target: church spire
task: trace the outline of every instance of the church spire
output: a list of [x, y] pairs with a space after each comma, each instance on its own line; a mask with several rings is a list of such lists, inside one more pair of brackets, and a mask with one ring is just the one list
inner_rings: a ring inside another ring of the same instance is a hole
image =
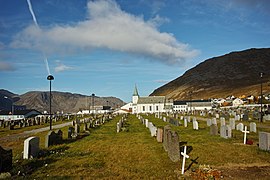
[[136, 84], [135, 85], [133, 96], [139, 96]]

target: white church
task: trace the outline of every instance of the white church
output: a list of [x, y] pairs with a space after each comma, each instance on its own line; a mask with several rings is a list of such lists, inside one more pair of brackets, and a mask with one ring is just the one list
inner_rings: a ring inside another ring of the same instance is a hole
[[121, 107], [122, 110], [128, 110], [133, 114], [141, 113], [145, 113], [170, 112], [172, 111], [173, 103], [173, 101], [171, 101], [167, 100], [165, 96], [156, 96], [140, 97], [137, 88], [135, 84], [134, 92], [132, 96], [132, 102], [125, 105], [126, 106]]

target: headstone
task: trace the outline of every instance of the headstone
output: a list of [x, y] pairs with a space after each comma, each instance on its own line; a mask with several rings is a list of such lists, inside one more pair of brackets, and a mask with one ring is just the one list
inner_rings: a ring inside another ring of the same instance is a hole
[[56, 138], [56, 142], [54, 143], [59, 144], [61, 144], [63, 141], [63, 132], [59, 129], [55, 131], [56, 135], [57, 135]]
[[243, 123], [239, 123], [236, 127], [236, 130], [243, 131], [244, 127]]
[[166, 117], [163, 117], [163, 121], [166, 122]]
[[255, 134], [257, 129], [256, 128], [256, 123], [255, 122], [251, 122], [250, 125], [250, 132], [255, 132]]
[[148, 119], [145, 119], [145, 125], [148, 129]]
[[177, 133], [178, 132], [172, 131], [168, 131], [169, 136], [168, 137], [168, 155], [170, 159], [174, 162], [176, 162], [180, 160], [180, 150], [179, 141], [179, 137]]
[[163, 129], [159, 128], [157, 130], [157, 136], [156, 139], [157, 137], [157, 142], [163, 142]]
[[0, 173], [3, 172], [9, 172], [12, 168], [12, 150], [10, 149], [7, 150], [3, 149], [0, 145]]
[[216, 114], [216, 119], [219, 119], [220, 115], [219, 117], [219, 114]]
[[118, 121], [116, 128], [117, 126], [116, 130], [117, 128], [117, 133], [119, 133], [121, 128], [120, 125], [120, 123]]
[[259, 148], [263, 150], [270, 151], [270, 133], [266, 132], [259, 132]]
[[83, 131], [87, 131], [88, 129], [87, 123], [85, 122], [83, 127]]
[[157, 128], [151, 123], [153, 122], [149, 122], [148, 125], [150, 132], [152, 137], [156, 136], [157, 132]]
[[218, 135], [218, 126], [213, 124], [210, 126], [210, 135]]
[[27, 159], [36, 158], [38, 156], [39, 150], [39, 137], [31, 137], [27, 138], [24, 142], [24, 148], [23, 155], [23, 159]]
[[212, 124], [212, 120], [211, 119], [207, 119], [207, 126], [211, 126]]
[[217, 125], [217, 123], [216, 118], [213, 118], [212, 120], [212, 124]]
[[231, 129], [235, 129], [235, 120], [234, 119], [230, 119], [229, 123], [230, 121], [230, 125]]
[[243, 119], [244, 121], [248, 121], [249, 119], [248, 111], [245, 111], [243, 115]]
[[55, 145], [56, 144], [57, 136], [55, 132], [53, 131], [49, 131], [45, 138], [45, 148], [47, 148], [52, 145]]
[[187, 127], [188, 126], [188, 122], [187, 118], [184, 118], [184, 127]]
[[235, 117], [236, 122], [237, 121], [240, 121], [241, 117], [238, 113]]
[[166, 125], [165, 127], [164, 125], [163, 138], [163, 146], [165, 151], [168, 151], [168, 140], [169, 132], [171, 129], [172, 128], [168, 125]]
[[75, 130], [73, 127], [69, 127], [68, 130], [68, 139], [72, 139], [72, 136]]
[[193, 121], [193, 128], [194, 130], [198, 130], [199, 126], [198, 128], [198, 122], [197, 121]]
[[220, 120], [220, 126], [222, 126], [226, 125], [226, 122], [224, 117], [221, 117]]
[[224, 125], [226, 126], [221, 126], [220, 131], [220, 136], [227, 139], [227, 138], [231, 138], [231, 127], [228, 125]]
[[80, 133], [80, 126], [77, 122], [75, 125], [75, 133], [78, 134]]

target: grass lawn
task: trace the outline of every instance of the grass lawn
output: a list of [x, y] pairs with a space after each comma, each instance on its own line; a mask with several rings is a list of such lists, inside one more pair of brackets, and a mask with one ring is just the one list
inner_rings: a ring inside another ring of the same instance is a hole
[[[46, 152], [44, 156], [38, 159], [20, 161], [17, 165], [36, 166], [26, 177], [32, 179], [57, 178], [61, 179], [66, 178], [113, 179], [178, 179], [181, 171], [181, 162], [173, 163], [169, 158], [163, 148], [162, 143], [158, 143], [155, 138], [150, 136], [150, 131], [133, 115], [129, 115], [125, 125], [126, 130], [116, 134], [116, 124], [121, 117], [118, 116], [96, 129], [90, 129], [90, 135], [73, 142], [68, 142], [61, 145], [53, 146], [48, 149], [44, 149], [44, 144], [46, 132], [36, 134], [40, 139], [40, 147]], [[239, 131], [233, 130], [232, 138], [228, 139], [221, 138], [220, 136], [210, 136], [210, 128], [206, 125], [206, 121], [199, 121], [199, 130], [197, 131], [192, 129], [192, 123], [189, 123], [187, 128], [171, 125], [172, 129], [178, 133], [181, 142], [187, 142], [188, 147], [192, 145], [193, 149], [188, 156], [193, 159], [197, 158], [198, 164], [194, 164], [191, 169], [196, 168], [200, 165], [206, 164], [218, 169], [230, 168], [241, 167], [239, 168], [256, 166], [258, 167], [265, 166], [270, 167], [270, 153], [265, 151], [259, 150], [257, 146], [258, 141], [258, 133], [252, 133], [248, 134], [247, 138], [253, 141], [254, 145], [243, 145], [243, 133]], [[169, 123], [156, 118], [152, 115], [147, 116], [143, 115], [157, 127], [163, 127]], [[17, 158], [23, 148], [23, 140], [11, 146], [16, 149], [13, 153]], [[67, 126], [61, 130], [64, 132], [64, 138], [67, 138]], [[258, 127], [257, 131], [263, 130], [269, 132], [269, 129], [264, 127]], [[186, 159], [186, 167], [191, 163], [190, 159]], [[16, 163], [14, 172], [20, 168], [16, 169]]]

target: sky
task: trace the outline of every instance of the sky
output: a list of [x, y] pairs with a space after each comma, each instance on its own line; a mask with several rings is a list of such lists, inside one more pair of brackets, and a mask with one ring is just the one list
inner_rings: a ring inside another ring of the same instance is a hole
[[270, 44], [270, 0], [146, 0], [14, 0], [0, 0], [0, 89], [5, 89], [17, 94], [23, 94], [29, 91], [49, 91], [48, 75], [52, 74], [55, 78], [52, 82], [52, 90], [90, 95], [94, 93], [97, 96], [105, 97], [112, 96], [117, 97], [126, 102], [130, 101], [136, 83], [140, 96], [147, 96], [157, 88], [179, 77], [186, 71], [207, 59], [223, 55], [235, 51], [239, 51], [251, 48], [268, 48]]

